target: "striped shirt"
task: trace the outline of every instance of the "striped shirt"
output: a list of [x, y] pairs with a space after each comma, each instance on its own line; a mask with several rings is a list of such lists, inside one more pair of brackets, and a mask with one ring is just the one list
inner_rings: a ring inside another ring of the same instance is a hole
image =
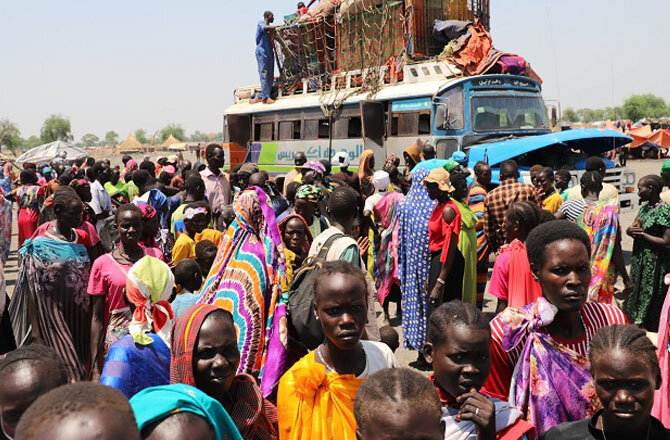
[[[491, 350], [491, 372], [484, 386], [486, 394], [506, 400], [509, 394], [511, 381], [514, 369], [523, 351], [528, 335], [523, 338], [513, 349], [506, 353], [502, 347], [503, 331], [503, 323], [499, 314], [491, 321], [490, 326], [492, 335]], [[578, 339], [569, 340], [552, 337], [555, 341], [583, 356], [588, 356], [590, 343], [597, 331], [601, 328], [616, 324], [624, 324], [628, 322], [623, 312], [614, 306], [606, 304], [587, 302], [580, 311], [586, 332]]]
[[586, 209], [588, 205], [584, 201], [580, 199], [565, 201], [558, 209], [558, 211], [564, 214], [568, 220], [575, 222], [582, 214]]

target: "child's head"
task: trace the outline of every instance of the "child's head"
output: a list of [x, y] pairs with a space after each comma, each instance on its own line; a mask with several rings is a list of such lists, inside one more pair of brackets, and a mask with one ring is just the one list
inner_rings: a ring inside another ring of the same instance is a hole
[[320, 322], [327, 340], [341, 350], [352, 350], [357, 346], [365, 327], [367, 316], [367, 300], [368, 296], [365, 275], [361, 269], [348, 262], [342, 261], [333, 261], [324, 263], [314, 283], [314, 309], [316, 317]]
[[554, 182], [555, 178], [553, 169], [550, 167], [543, 167], [539, 172], [536, 177], [537, 185], [546, 195], [552, 192], [554, 188]]
[[303, 8], [305, 8], [305, 6], [304, 2], [298, 2], [297, 7], [298, 11], [299, 10]]
[[560, 191], [564, 191], [568, 188], [572, 178], [571, 173], [566, 169], [560, 169], [555, 172], [555, 187]]
[[176, 265], [174, 270], [175, 280], [175, 284], [186, 290], [193, 292], [199, 291], [202, 285], [202, 273], [200, 267], [196, 261], [189, 259], [184, 259]]
[[543, 166], [539, 164], [537, 164], [532, 166], [529, 170], [530, 179], [533, 186], [539, 189], [539, 184], [537, 179], [538, 175], [543, 168]]
[[211, 214], [209, 204], [203, 201], [199, 201], [197, 202], [189, 203], [184, 210], [183, 217], [185, 227], [189, 235], [202, 232], [209, 224], [211, 220]]
[[202, 276], [207, 277], [216, 257], [218, 249], [216, 245], [212, 241], [208, 240], [202, 240], [196, 243], [195, 252], [195, 260], [200, 267], [201, 272]]
[[646, 431], [654, 399], [654, 392], [660, 388], [662, 379], [655, 347], [646, 335], [645, 331], [634, 325], [617, 325], [600, 328], [592, 340], [589, 354], [591, 370], [597, 395], [604, 407], [603, 418], [608, 431], [624, 433]]
[[141, 439], [133, 412], [127, 399], [119, 390], [101, 384], [88, 382], [80, 382], [59, 387], [43, 395], [31, 405], [20, 420], [16, 433], [15, 440], [28, 440], [48, 438], [54, 440], [67, 440], [71, 439], [94, 440]]
[[457, 300], [443, 304], [434, 311], [429, 318], [427, 332], [427, 341], [424, 346], [424, 355], [428, 362], [432, 363], [435, 380], [441, 389], [445, 391], [455, 398], [474, 389], [479, 391], [489, 374], [491, 366], [490, 355], [491, 334], [487, 317], [474, 306]]
[[53, 349], [39, 344], [34, 344], [21, 347], [8, 353], [0, 362], [0, 412], [3, 431], [10, 437], [14, 437], [17, 426], [22, 415], [37, 398], [51, 390], [68, 382], [68, 377], [66, 369], [60, 358]]
[[357, 439], [362, 440], [402, 440], [409, 439], [440, 440], [444, 438], [444, 429], [441, 424], [441, 404], [434, 387], [428, 379], [417, 372], [404, 368], [388, 368], [379, 371], [368, 378], [360, 387], [355, 400], [354, 413], [357, 424]]
[[505, 215], [503, 225], [503, 229], [508, 242], [518, 239], [524, 242], [531, 230], [540, 224], [541, 220], [541, 210], [535, 203], [528, 201], [512, 202]]
[[389, 346], [389, 347], [394, 353], [398, 349], [400, 344], [399, 341], [399, 334], [395, 329], [390, 326], [386, 325], [379, 328], [380, 338], [382, 342]]
[[223, 207], [222, 212], [222, 217], [226, 228], [228, 228], [232, 223], [235, 219], [235, 213], [234, 209], [232, 205], [227, 205]]

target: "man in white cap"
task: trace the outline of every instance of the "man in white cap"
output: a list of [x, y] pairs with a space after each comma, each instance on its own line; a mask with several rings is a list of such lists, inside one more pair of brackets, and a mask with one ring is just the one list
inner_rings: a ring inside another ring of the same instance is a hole
[[[376, 204], [387, 194], [390, 183], [390, 175], [385, 171], [375, 171], [373, 175], [373, 185], [375, 189], [375, 193], [367, 198], [364, 205], [363, 216], [370, 220]], [[374, 222], [370, 221], [370, 225], [374, 226]]]
[[349, 153], [342, 151], [337, 153], [331, 158], [331, 167], [340, 167], [340, 172], [333, 174], [332, 177], [343, 181], [358, 192], [360, 193], [360, 181], [357, 174], [348, 170], [350, 164]]

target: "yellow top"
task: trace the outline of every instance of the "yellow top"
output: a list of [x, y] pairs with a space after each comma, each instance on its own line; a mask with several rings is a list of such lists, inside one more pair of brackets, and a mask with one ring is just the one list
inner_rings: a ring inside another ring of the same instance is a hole
[[201, 231], [203, 232], [195, 234], [195, 239], [192, 239], [185, 233], [180, 234], [174, 244], [172, 254], [172, 266], [176, 266], [181, 260], [188, 258], [195, 259], [195, 248], [197, 243], [203, 240], [208, 240], [213, 242], [218, 247], [222, 239], [223, 235], [220, 231], [208, 228]]
[[556, 213], [563, 202], [563, 197], [556, 191], [542, 201], [542, 209], [546, 210], [552, 213]]

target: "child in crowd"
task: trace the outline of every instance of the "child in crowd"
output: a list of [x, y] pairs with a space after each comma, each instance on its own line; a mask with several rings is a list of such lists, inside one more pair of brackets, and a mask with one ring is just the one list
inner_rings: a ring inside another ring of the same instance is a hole
[[503, 227], [508, 243], [502, 247], [499, 255], [495, 262], [493, 271], [489, 285], [489, 293], [499, 299], [498, 301], [496, 313], [501, 313], [507, 306], [520, 307], [535, 301], [541, 294], [541, 289], [538, 282], [533, 279], [529, 264], [525, 246], [526, 239], [531, 230], [541, 223], [541, 211], [535, 203], [528, 201], [514, 202], [508, 210], [504, 218]]
[[230, 226], [235, 219], [235, 212], [233, 206], [234, 205], [226, 205], [225, 207], [224, 205], [222, 212], [222, 216], [224, 223], [224, 231]]
[[541, 192], [542, 208], [554, 214], [558, 211], [559, 207], [563, 203], [563, 199], [554, 186], [555, 177], [553, 169], [550, 167], [543, 167], [537, 175], [536, 180]]
[[203, 278], [200, 266], [196, 261], [189, 259], [184, 259], [178, 263], [174, 270], [175, 280], [175, 284], [178, 290], [177, 297], [173, 300], [171, 304], [175, 315], [175, 319], [179, 317], [183, 312], [196, 303], [200, 296], [199, 291], [202, 285]]
[[580, 421], [563, 423], [549, 430], [542, 436], [542, 440], [639, 439], [670, 439], [670, 430], [651, 414], [655, 390], [659, 389], [663, 380], [669, 379], [661, 376], [661, 372], [653, 343], [647, 337], [645, 331], [636, 326], [619, 324], [599, 329], [592, 341], [589, 356], [596, 394], [603, 407], [591, 417]]
[[234, 440], [243, 440], [232, 420], [221, 404], [198, 389], [184, 384], [173, 384], [148, 388], [134, 396], [130, 401], [139, 429], [144, 439], [163, 439]]
[[460, 440], [491, 439], [508, 440], [527, 439], [534, 427], [523, 420], [521, 411], [504, 401], [484, 396], [480, 391], [491, 369], [491, 356], [490, 352], [491, 334], [488, 320], [482, 312], [472, 305], [456, 300], [444, 304], [437, 308], [429, 318], [427, 330], [427, 341], [424, 347], [424, 356], [432, 365], [434, 373], [431, 377], [442, 403], [442, 420], [445, 424], [444, 440]]
[[444, 430], [440, 424], [441, 408], [440, 402], [433, 386], [430, 381], [419, 373], [410, 369], [403, 368], [395, 369], [388, 368], [379, 371], [370, 377], [359, 389], [355, 400], [354, 413], [357, 425], [356, 437], [361, 440], [397, 440], [404, 439], [442, 440], [444, 436]]
[[180, 261], [186, 258], [195, 259], [195, 247], [197, 242], [205, 239], [209, 240], [218, 245], [222, 238], [222, 232], [206, 227], [211, 223], [211, 212], [207, 202], [200, 201], [191, 203], [184, 209], [183, 218], [185, 226], [185, 231], [177, 239], [174, 245], [172, 255], [172, 266], [176, 266]]
[[396, 360], [390, 348], [383, 343], [361, 340], [367, 319], [368, 295], [365, 273], [357, 267], [345, 261], [334, 261], [324, 263], [314, 283], [314, 311], [317, 319], [321, 324], [325, 337], [324, 342], [294, 365], [280, 380], [278, 396], [278, 409], [280, 440], [317, 439], [355, 439], [356, 424], [353, 414], [354, 399], [361, 384], [374, 373], [382, 369], [396, 366]]
[[391, 350], [391, 351], [395, 353], [397, 349], [398, 349], [400, 345], [399, 340], [399, 335], [397, 331], [392, 327], [387, 325], [388, 326], [383, 326], [379, 328], [381, 342], [385, 343]]
[[217, 246], [209, 240], [202, 240], [196, 243], [195, 253], [196, 255], [195, 260], [200, 267], [202, 276], [206, 279], [213, 264], [217, 254], [218, 250]]
[[568, 195], [567, 191], [572, 178], [570, 171], [566, 169], [560, 169], [555, 172], [555, 180], [554, 185], [557, 191], [565, 203]]
[[21, 347], [8, 353], [0, 362], [0, 419], [2, 423], [2, 432], [9, 438], [14, 438], [18, 423], [23, 414], [34, 401], [43, 394], [68, 382], [68, 374], [64, 364], [53, 349], [40, 344], [34, 344]]
[[108, 386], [89, 382], [80, 382], [62, 386], [52, 390], [38, 398], [23, 415], [17, 428], [15, 440], [69, 440], [73, 439], [86, 440], [92, 439], [101, 440], [140, 440], [140, 435], [131, 406], [125, 396], [120, 392]]

